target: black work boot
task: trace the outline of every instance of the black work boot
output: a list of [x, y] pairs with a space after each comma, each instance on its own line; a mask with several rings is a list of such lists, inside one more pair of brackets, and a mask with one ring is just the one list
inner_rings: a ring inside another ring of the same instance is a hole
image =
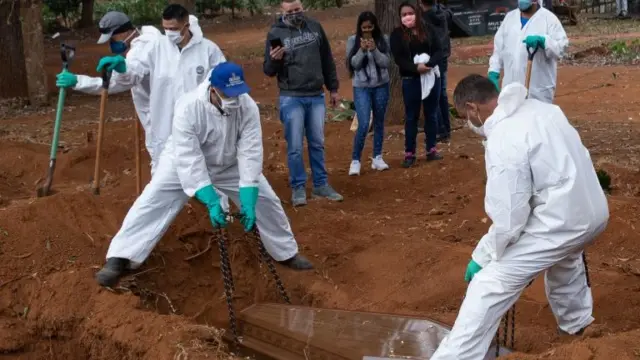
[[298, 253], [291, 258], [287, 260], [277, 262], [280, 264], [288, 267], [295, 270], [310, 270], [314, 268], [311, 262], [303, 256]]
[[120, 278], [125, 275], [128, 270], [129, 265], [130, 261], [128, 259], [120, 258], [109, 258], [106, 263], [101, 270], [96, 273], [95, 277], [100, 286], [107, 287], [112, 287], [117, 284]]

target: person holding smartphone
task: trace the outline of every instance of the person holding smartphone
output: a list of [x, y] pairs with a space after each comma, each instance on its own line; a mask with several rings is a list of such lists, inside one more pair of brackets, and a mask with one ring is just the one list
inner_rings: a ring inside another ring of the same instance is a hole
[[390, 48], [387, 37], [383, 35], [378, 23], [377, 17], [370, 11], [365, 11], [360, 14], [357, 21], [356, 34], [349, 37], [347, 41], [347, 52], [346, 65], [352, 79], [355, 107], [358, 119], [358, 128], [355, 135], [353, 145], [352, 161], [349, 170], [349, 175], [359, 175], [361, 167], [361, 157], [369, 127], [369, 119], [373, 111], [373, 125], [374, 135], [372, 169], [380, 171], [386, 170], [390, 167], [382, 159], [382, 148], [384, 137], [384, 122], [389, 96], [389, 75], [388, 68], [390, 61]]
[[283, 0], [281, 5], [282, 15], [271, 28], [268, 33], [265, 48], [263, 71], [268, 77], [277, 77], [280, 94], [279, 104], [281, 120], [284, 126], [288, 160], [290, 186], [292, 190], [292, 206], [302, 206], [307, 203], [306, 192], [307, 173], [303, 159], [303, 136], [307, 138], [313, 181], [312, 196], [341, 202], [344, 198], [330, 186], [325, 165], [324, 142], [324, 128], [326, 109], [323, 86], [330, 92], [330, 102], [333, 107], [337, 105], [339, 84], [335, 64], [328, 39], [322, 26], [317, 22], [305, 16], [301, 0]]

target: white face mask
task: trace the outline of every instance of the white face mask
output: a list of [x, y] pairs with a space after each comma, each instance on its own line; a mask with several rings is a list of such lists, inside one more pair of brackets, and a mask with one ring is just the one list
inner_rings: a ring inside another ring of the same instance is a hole
[[475, 133], [480, 136], [485, 137], [486, 137], [484, 130], [484, 122], [480, 120], [480, 118], [478, 115], [478, 121], [483, 125], [479, 126], [474, 125], [472, 121], [468, 118], [467, 123], [468, 127]]
[[176, 45], [181, 43], [184, 38], [184, 35], [180, 34], [182, 30], [165, 30], [165, 34], [170, 41]]
[[240, 104], [239, 99], [238, 97], [230, 98], [224, 98], [224, 99], [216, 92], [218, 91], [214, 91], [216, 95], [220, 102], [220, 104], [223, 110], [232, 110], [240, 108]]

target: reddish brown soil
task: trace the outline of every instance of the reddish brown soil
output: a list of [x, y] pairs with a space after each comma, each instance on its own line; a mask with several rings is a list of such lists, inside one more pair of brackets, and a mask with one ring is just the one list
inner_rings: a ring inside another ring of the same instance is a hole
[[[98, 287], [91, 276], [103, 261], [107, 246], [135, 197], [133, 137], [134, 113], [128, 93], [110, 98], [103, 161], [103, 195], [93, 197], [88, 190], [93, 170], [95, 144], [86, 142], [87, 132], [97, 128], [99, 98], [73, 94], [67, 102], [63, 119], [62, 144], [54, 184], [56, 195], [35, 199], [35, 182], [45, 175], [54, 110], [1, 120], [0, 140], [0, 327], [0, 351], [6, 359], [179, 359], [222, 356], [217, 350], [217, 330], [207, 326], [225, 327], [227, 318], [217, 250], [188, 262], [183, 259], [206, 247], [208, 226], [205, 210], [196, 204], [184, 210], [141, 271], [127, 285], [134, 293], [113, 293]], [[316, 262], [317, 272], [302, 274], [280, 270], [294, 303], [334, 308], [422, 315], [452, 324], [465, 291], [464, 269], [474, 245], [489, 226], [483, 210], [484, 163], [480, 140], [464, 130], [456, 131], [451, 145], [441, 147], [446, 159], [438, 164], [421, 163], [413, 169], [400, 169], [403, 141], [399, 126], [388, 126], [384, 154], [393, 169], [377, 174], [365, 167], [363, 175], [354, 179], [347, 175], [353, 137], [347, 122], [328, 124], [326, 136], [327, 162], [333, 186], [346, 196], [343, 204], [314, 201], [304, 208], [294, 210], [288, 203], [286, 155], [282, 129], [273, 106], [278, 92], [273, 81], [262, 76], [260, 50], [266, 24], [258, 22], [251, 28], [230, 32], [228, 23], [204, 29], [230, 56], [244, 65], [255, 98], [264, 105], [265, 173], [282, 199], [303, 252]], [[640, 350], [640, 251], [637, 244], [639, 220], [640, 174], [638, 161], [640, 105], [636, 97], [640, 88], [640, 74], [630, 67], [601, 68], [564, 67], [560, 70], [557, 100], [582, 134], [596, 164], [611, 173], [614, 189], [610, 199], [611, 220], [607, 230], [588, 251], [599, 338], [571, 342], [557, 337], [555, 321], [546, 302], [542, 281], [537, 281], [519, 300], [516, 331], [518, 359], [636, 359]], [[277, 300], [272, 281], [258, 263], [256, 250], [242, 239], [241, 231], [234, 225], [231, 248], [238, 309], [259, 301]], [[342, 84], [341, 94], [350, 98], [351, 91], [344, 67], [344, 37], [352, 31], [353, 17], [360, 9], [349, 8], [319, 15], [333, 38]], [[96, 60], [106, 49], [81, 41], [73, 71], [91, 73]], [[450, 91], [464, 74], [486, 71], [486, 66], [450, 67]], [[47, 64], [52, 78], [59, 68], [56, 51], [52, 46]], [[454, 55], [460, 57], [466, 52], [461, 47]], [[370, 139], [365, 154], [370, 156]]]

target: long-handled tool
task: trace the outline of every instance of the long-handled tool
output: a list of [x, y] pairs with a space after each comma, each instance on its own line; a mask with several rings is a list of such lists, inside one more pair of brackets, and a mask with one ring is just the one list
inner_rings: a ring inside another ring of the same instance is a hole
[[136, 173], [136, 192], [138, 196], [141, 194], [141, 171], [140, 150], [141, 152], [140, 143], [140, 123], [139, 119], [136, 119], [135, 124], [135, 151]]
[[[44, 182], [39, 185], [37, 189], [37, 197], [43, 197], [49, 195], [49, 194], [53, 179], [56, 161], [60, 130], [63, 110], [66, 93], [66, 89], [64, 87], [59, 89], [59, 93], [53, 134], [50, 155], [50, 159], [48, 171]], [[68, 70], [69, 66], [75, 55], [75, 47], [62, 43], [60, 46], [60, 51], [63, 67], [62, 65], [63, 70]]]
[[108, 95], [109, 84], [112, 72], [105, 69], [102, 74], [102, 81], [101, 98], [99, 120], [98, 137], [97, 142], [95, 163], [92, 190], [94, 195], [98, 195], [100, 192], [100, 165], [102, 146], [104, 131], [105, 115], [105, 111]]
[[526, 46], [528, 57], [525, 82], [525, 87], [529, 90], [532, 71], [532, 66], [534, 57], [536, 53], [540, 48], [541, 47], [537, 46], [531, 50], [530, 46]]

